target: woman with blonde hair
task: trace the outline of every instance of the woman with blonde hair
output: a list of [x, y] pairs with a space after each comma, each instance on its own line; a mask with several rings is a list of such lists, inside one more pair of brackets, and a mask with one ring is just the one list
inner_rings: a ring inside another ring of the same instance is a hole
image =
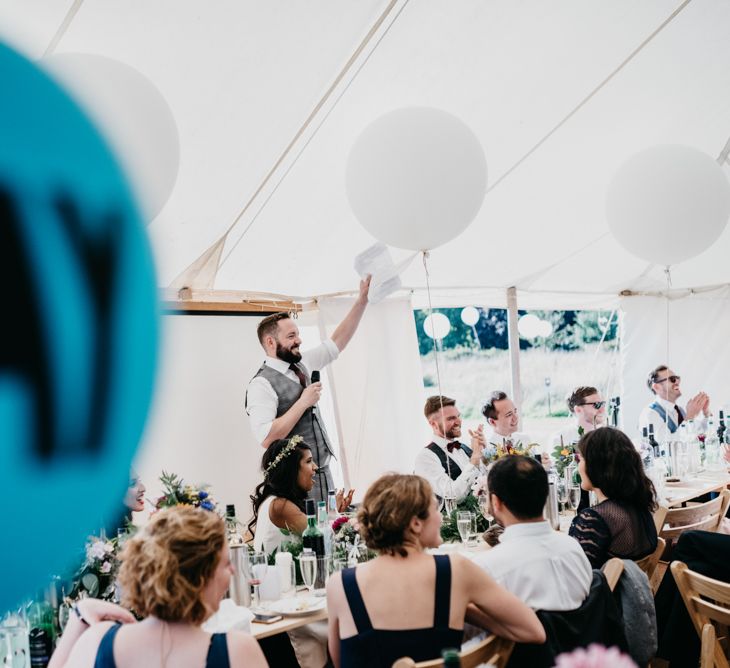
[[145, 619], [139, 623], [124, 609], [109, 603], [87, 599], [78, 603], [48, 668], [71, 666], [75, 668], [129, 668], [143, 666], [166, 666], [178, 668], [219, 668], [258, 667], [267, 665], [261, 649], [252, 637], [237, 631], [212, 635], [203, 631], [199, 626], [216, 611], [229, 585], [232, 572], [223, 521], [212, 512], [186, 506], [163, 509], [152, 517], [150, 523], [125, 543], [121, 555], [122, 564], [119, 575], [123, 603]]
[[490, 631], [502, 637], [520, 642], [545, 642], [544, 630], [535, 613], [517, 598], [499, 585], [474, 563], [458, 555], [428, 555], [424, 549], [439, 546], [441, 518], [433, 492], [427, 480], [415, 475], [388, 474], [380, 478], [367, 490], [358, 515], [362, 535], [369, 548], [379, 551], [379, 556], [371, 561], [333, 575], [327, 583], [329, 622], [329, 650], [335, 666], [390, 667], [395, 660], [406, 655], [419, 662], [439, 657], [443, 648], [460, 646], [467, 607], [473, 604], [488, 623]]

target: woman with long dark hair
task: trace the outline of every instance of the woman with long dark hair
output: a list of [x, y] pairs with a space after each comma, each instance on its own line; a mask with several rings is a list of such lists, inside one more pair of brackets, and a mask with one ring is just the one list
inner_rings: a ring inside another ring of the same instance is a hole
[[[276, 440], [266, 450], [262, 459], [263, 480], [256, 488], [251, 498], [253, 509], [253, 517], [247, 526], [254, 537], [254, 549], [270, 553], [281, 545], [284, 535], [281, 530], [301, 534], [308, 525], [304, 511], [304, 502], [313, 487], [317, 468], [314, 462], [310, 446], [305, 443], [299, 435], [291, 438]], [[337, 495], [338, 510], [343, 511], [349, 504], [352, 498], [352, 492], [345, 498], [340, 490]]]
[[640, 456], [630, 439], [619, 429], [604, 427], [585, 434], [578, 443], [579, 469], [582, 489], [589, 491], [594, 490], [598, 500], [597, 505], [583, 509], [575, 518], [569, 533], [579, 541], [593, 567], [600, 568], [609, 558], [617, 557], [635, 560], [650, 555], [657, 547], [657, 534], [652, 515], [656, 507], [654, 486], [645, 474]]

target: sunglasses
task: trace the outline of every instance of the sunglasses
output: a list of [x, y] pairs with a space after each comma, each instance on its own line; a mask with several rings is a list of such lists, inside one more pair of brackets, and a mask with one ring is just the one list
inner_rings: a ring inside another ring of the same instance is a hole
[[595, 402], [582, 403], [578, 405], [585, 406], [592, 406], [597, 410], [601, 409], [606, 403], [606, 401], [597, 401]]
[[665, 378], [654, 381], [658, 384], [661, 383], [668, 381], [672, 383], [676, 383], [681, 381], [681, 377], [677, 375], [672, 375]]

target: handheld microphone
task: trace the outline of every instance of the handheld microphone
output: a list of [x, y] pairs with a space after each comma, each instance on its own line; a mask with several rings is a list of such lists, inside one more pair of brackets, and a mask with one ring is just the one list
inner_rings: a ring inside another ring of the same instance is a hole
[[316, 370], [313, 370], [311, 374], [311, 383], [315, 383], [320, 382], [320, 371]]

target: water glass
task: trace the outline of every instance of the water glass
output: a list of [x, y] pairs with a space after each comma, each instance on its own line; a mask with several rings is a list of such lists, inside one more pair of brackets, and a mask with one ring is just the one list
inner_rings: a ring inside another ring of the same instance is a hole
[[27, 622], [23, 611], [7, 613], [0, 621], [0, 653], [1, 665], [10, 668], [30, 668], [30, 655]]
[[263, 552], [251, 552], [243, 561], [244, 571], [248, 585], [253, 588], [252, 607], [257, 607], [259, 604], [259, 586], [265, 574], [267, 565], [267, 555]]
[[580, 503], [581, 493], [581, 486], [572, 485], [568, 487], [569, 491], [569, 495], [571, 504], [573, 508], [576, 512]]

